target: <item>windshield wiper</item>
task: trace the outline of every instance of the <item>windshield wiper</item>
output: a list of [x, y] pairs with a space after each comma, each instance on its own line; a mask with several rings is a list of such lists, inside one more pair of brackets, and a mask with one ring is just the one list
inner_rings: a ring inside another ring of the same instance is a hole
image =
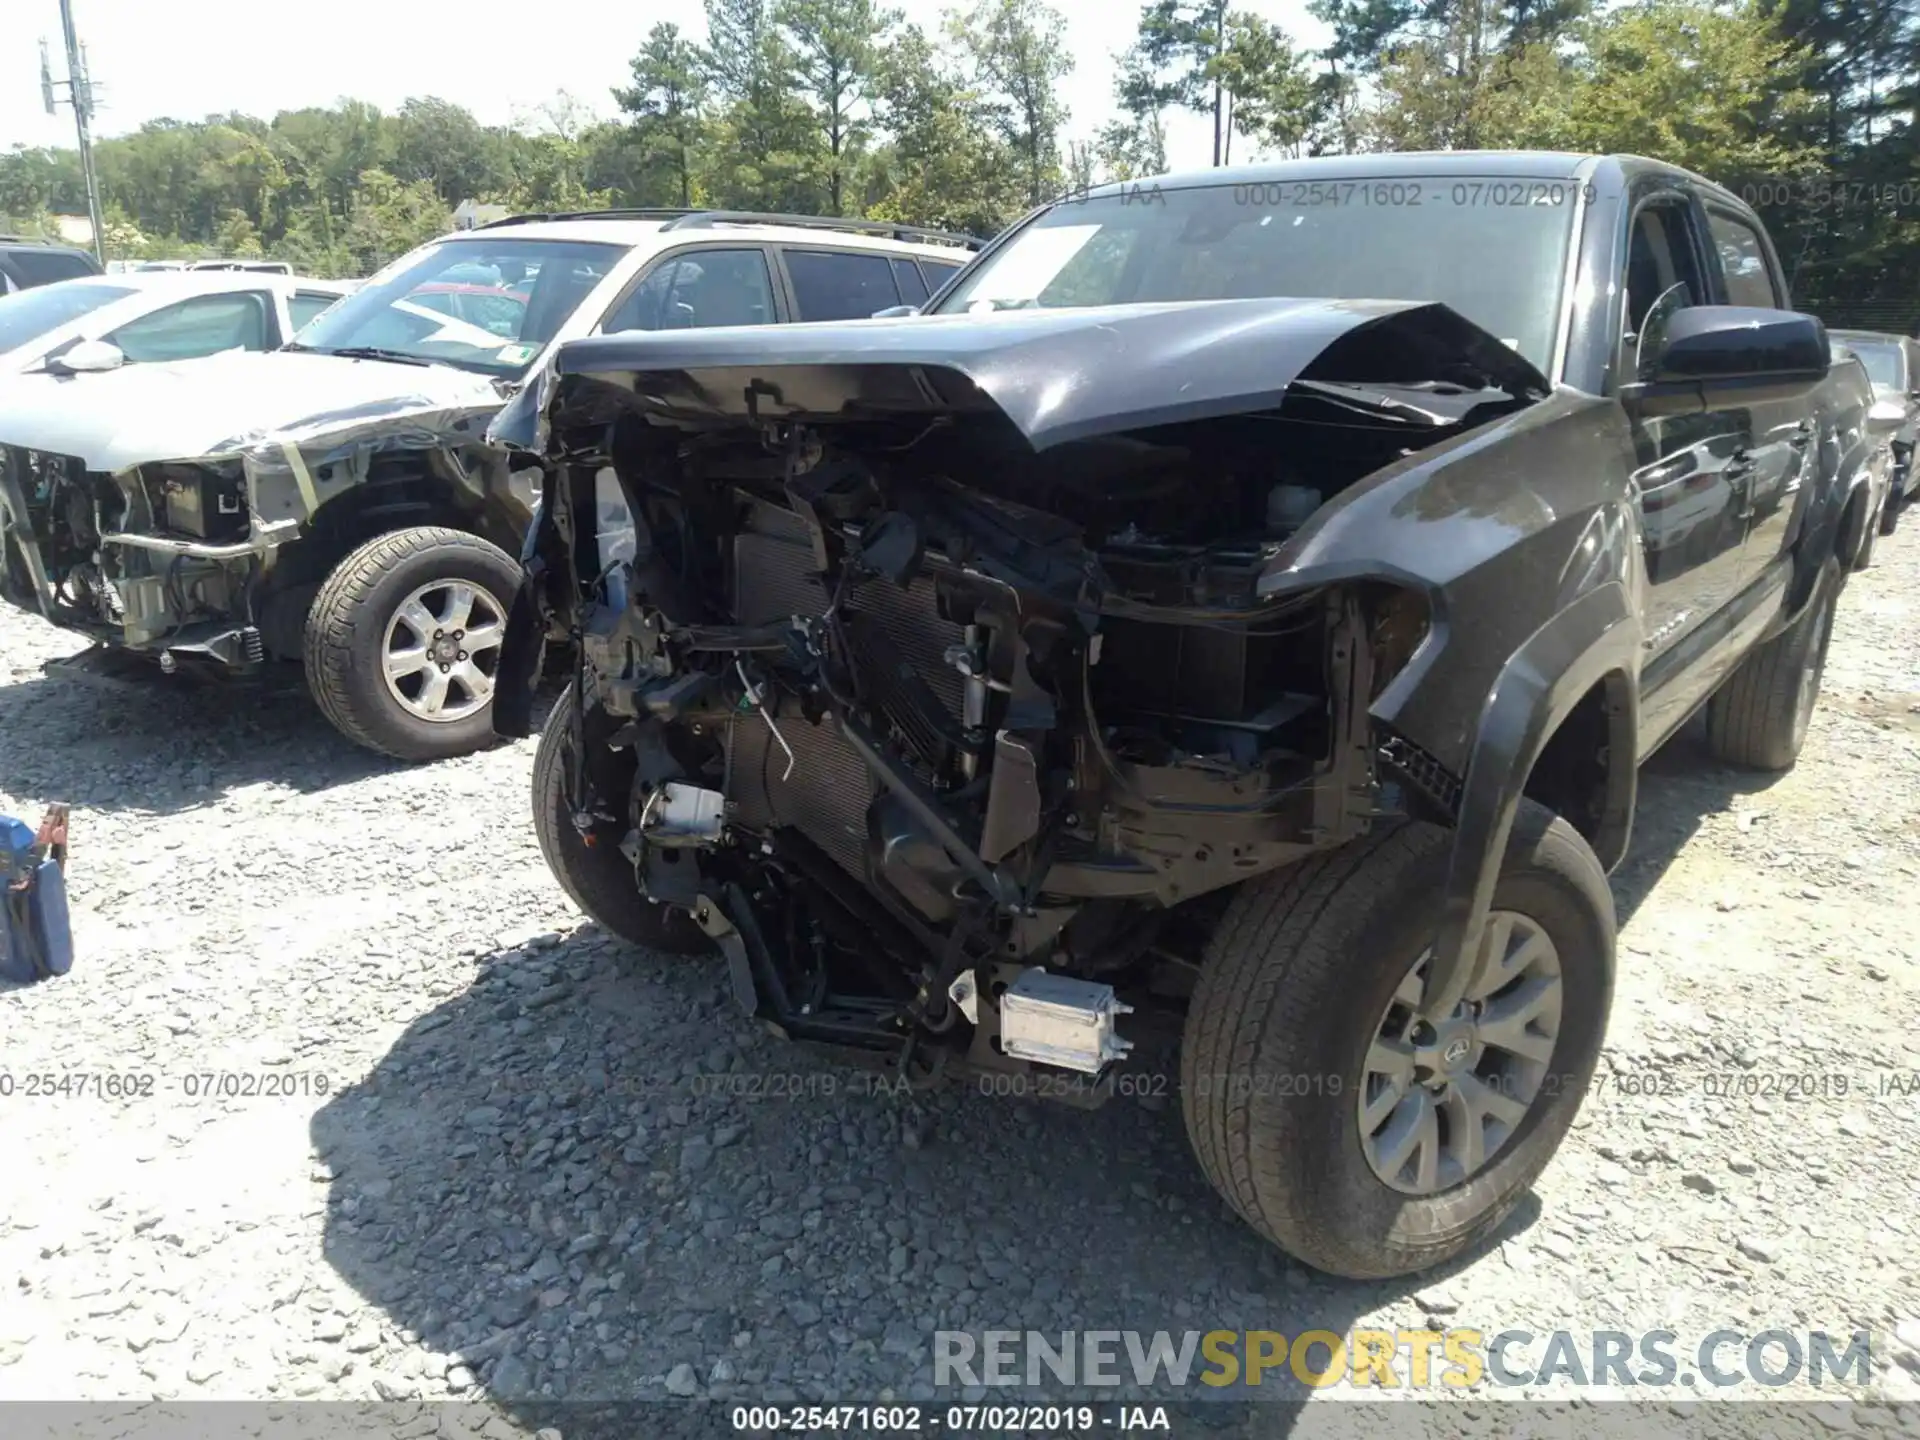
[[328, 348], [290, 342], [283, 348], [340, 357], [382, 361], [425, 367], [436, 363], [420, 356], [374, 346], [352, 346]]

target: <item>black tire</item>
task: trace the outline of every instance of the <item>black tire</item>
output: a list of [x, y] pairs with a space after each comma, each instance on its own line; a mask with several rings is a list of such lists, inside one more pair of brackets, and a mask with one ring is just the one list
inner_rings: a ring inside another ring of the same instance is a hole
[[1235, 897], [1213, 937], [1186, 1021], [1182, 1050], [1183, 1104], [1188, 1131], [1204, 1172], [1234, 1210], [1262, 1235], [1314, 1269], [1352, 1278], [1394, 1277], [1424, 1270], [1461, 1254], [1499, 1227], [1556, 1152], [1584, 1097], [1602, 1046], [1613, 981], [1615, 915], [1603, 868], [1577, 832], [1541, 807], [1522, 802], [1495, 893], [1494, 908], [1521, 911], [1548, 933], [1560, 955], [1563, 991], [1560, 1029], [1537, 1097], [1504, 1145], [1481, 1168], [1453, 1186], [1422, 1197], [1392, 1188], [1378, 1177], [1364, 1153], [1358, 1104], [1367, 1050], [1395, 992], [1432, 938], [1432, 904], [1447, 871], [1452, 832], [1426, 822], [1409, 824], [1251, 882]]
[[376, 537], [349, 554], [328, 575], [305, 618], [304, 659], [307, 684], [322, 712], [343, 734], [361, 746], [402, 760], [427, 761], [470, 753], [494, 744], [490, 702], [456, 719], [436, 721], [413, 714], [390, 689], [382, 667], [388, 627], [405, 599], [434, 581], [459, 582], [484, 591], [503, 620], [520, 579], [519, 565], [501, 549], [478, 536], [446, 527], [407, 528]]
[[1830, 561], [1816, 584], [1815, 595], [1791, 626], [1750, 653], [1710, 700], [1707, 713], [1707, 738], [1710, 751], [1723, 762], [1760, 770], [1781, 771], [1792, 767], [1801, 751], [1821, 682], [1840, 585], [1839, 563]]
[[1872, 565], [1878, 535], [1885, 533], [1887, 502], [1883, 501], [1881, 511], [1869, 520], [1863, 531], [1863, 537], [1851, 567], [1854, 572], [1865, 571]]
[[551, 711], [537, 747], [532, 774], [531, 797], [538, 845], [552, 873], [574, 905], [609, 932], [637, 946], [673, 955], [707, 954], [714, 950], [710, 939], [683, 909], [649, 900], [638, 890], [633, 867], [618, 847], [618, 834], [603, 834], [589, 847], [572, 820], [567, 801], [567, 780], [574, 735], [572, 685], [567, 686]]
[[1879, 535], [1890, 536], [1895, 533], [1900, 515], [1904, 507], [1905, 497], [1900, 488], [1895, 488], [1889, 495], [1882, 509], [1879, 526]]

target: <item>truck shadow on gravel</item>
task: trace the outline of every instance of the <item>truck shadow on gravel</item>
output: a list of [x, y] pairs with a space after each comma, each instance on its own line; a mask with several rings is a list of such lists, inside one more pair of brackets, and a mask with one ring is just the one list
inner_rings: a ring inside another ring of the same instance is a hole
[[[335, 730], [317, 710], [294, 666], [286, 674], [241, 683], [154, 674], [133, 680], [85, 680], [55, 673], [0, 686], [0, 776], [8, 792], [38, 802], [58, 800], [101, 811], [136, 810], [169, 815], [205, 805], [240, 787], [269, 782], [310, 793], [412, 767], [356, 746]], [[542, 694], [533, 717], [537, 727], [554, 695]]]
[[1727, 766], [1713, 757], [1706, 744], [1704, 716], [1695, 716], [1641, 767], [1632, 843], [1626, 858], [1610, 877], [1619, 924], [1626, 925], [1685, 846], [1695, 838], [1707, 817], [1727, 811], [1737, 798], [1761, 794], [1783, 779], [1785, 774], [1750, 771]]
[[[410, 1026], [363, 1083], [336, 1094], [314, 1118], [311, 1139], [330, 1176], [324, 1254], [342, 1279], [436, 1356], [408, 1384], [429, 1400], [476, 1383], [540, 1424], [539, 1403], [707, 1397], [711, 1399], [962, 1402], [982, 1395], [932, 1383], [934, 1330], [1168, 1330], [1348, 1330], [1356, 1318], [1413, 1291], [1415, 1283], [1340, 1283], [1288, 1262], [1231, 1215], [1206, 1184], [1189, 1149], [1170, 1082], [1088, 1113], [1048, 1100], [999, 1096], [959, 1083], [908, 1096], [884, 1073], [853, 1068], [765, 1034], [737, 1014], [719, 962], [661, 960], [626, 949], [591, 925], [546, 945], [487, 957], [470, 989]], [[1150, 1388], [995, 1391], [995, 1401], [1216, 1400], [1234, 1393], [1161, 1382]], [[1263, 1399], [1266, 1434], [1306, 1392], [1282, 1369], [1239, 1397]], [[1213, 1406], [1223, 1425], [1245, 1409]], [[1538, 1214], [1529, 1201], [1507, 1233]]]

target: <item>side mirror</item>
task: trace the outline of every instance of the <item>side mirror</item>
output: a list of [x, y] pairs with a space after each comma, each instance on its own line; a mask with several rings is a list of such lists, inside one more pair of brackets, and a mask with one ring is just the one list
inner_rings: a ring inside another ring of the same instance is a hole
[[921, 314], [919, 306], [904, 304], [886, 308], [873, 312], [870, 318], [904, 318]]
[[1620, 388], [1621, 400], [1638, 414], [1654, 416], [1692, 413], [1801, 396], [1825, 379], [1831, 364], [1829, 344], [1822, 322], [1806, 314], [1756, 307], [1696, 306], [1672, 311], [1639, 379]]
[[118, 369], [125, 363], [126, 357], [118, 347], [104, 340], [82, 339], [49, 357], [46, 362], [47, 369], [57, 374], [99, 373]]

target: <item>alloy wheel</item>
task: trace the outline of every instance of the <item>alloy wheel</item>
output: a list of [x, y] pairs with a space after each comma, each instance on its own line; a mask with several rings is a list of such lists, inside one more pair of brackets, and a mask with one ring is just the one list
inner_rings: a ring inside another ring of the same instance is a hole
[[463, 580], [435, 580], [412, 591], [395, 610], [384, 631], [381, 668], [389, 694], [410, 715], [436, 724], [462, 720], [486, 706], [492, 698], [505, 617], [501, 604], [485, 587]]
[[1403, 978], [1378, 1025], [1368, 1051], [1358, 1097], [1360, 1137], [1370, 1168], [1386, 1185], [1409, 1195], [1428, 1196], [1461, 1184], [1483, 1169], [1515, 1135], [1544, 1088], [1560, 1031], [1563, 991], [1559, 953], [1544, 929], [1523, 913], [1497, 910], [1489, 915], [1466, 996], [1449, 1016], [1429, 1016], [1420, 1009], [1431, 952], [1424, 952]]

